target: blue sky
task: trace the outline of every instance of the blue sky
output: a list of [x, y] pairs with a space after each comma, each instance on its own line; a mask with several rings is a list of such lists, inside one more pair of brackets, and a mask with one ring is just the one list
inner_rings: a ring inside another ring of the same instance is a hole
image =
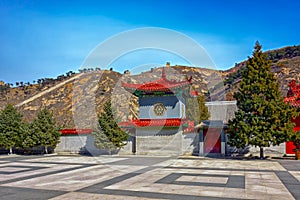
[[[220, 0], [205, 1], [171, 0], [110, 1], [74, 1], [54, 0], [50, 1], [44, 0], [36, 1], [22, 0], [24, 1], [0, 0], [0, 66], [1, 70], [0, 79], [11, 83], [18, 81], [30, 82], [39, 78], [57, 76], [71, 70], [75, 71], [79, 69], [87, 56], [96, 46], [112, 36], [121, 32], [137, 28], [150, 27], [166, 28], [180, 32], [197, 41], [207, 52], [215, 63], [218, 69], [228, 69], [236, 63], [246, 59], [251, 54], [255, 41], [259, 40], [265, 50], [273, 49], [286, 46], [300, 44], [300, 17], [299, 13], [300, 3], [296, 0], [285, 1], [281, 0], [266, 1]], [[136, 66], [151, 63], [164, 64], [167, 60], [174, 64], [187, 64], [182, 58], [163, 52], [145, 51], [123, 57], [111, 64], [115, 70], [122, 72], [127, 69], [131, 69]]]

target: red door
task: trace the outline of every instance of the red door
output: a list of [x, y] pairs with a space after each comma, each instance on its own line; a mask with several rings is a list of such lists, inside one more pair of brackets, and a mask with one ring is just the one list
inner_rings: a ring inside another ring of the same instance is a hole
[[222, 129], [216, 128], [209, 128], [204, 130], [204, 136], [203, 134], [204, 140], [204, 153], [221, 153], [221, 133]]
[[[286, 154], [294, 154], [296, 153], [292, 150], [296, 148], [296, 147], [293, 142], [286, 142]], [[294, 123], [298, 123], [297, 124], [294, 128], [294, 130], [295, 132], [300, 131], [300, 125], [299, 127], [300, 123], [299, 125], [300, 121], [300, 117], [296, 118], [298, 119], [292, 120]]]
[[295, 149], [295, 147], [293, 143], [294, 142], [286, 142], [286, 154], [294, 154], [296, 153], [292, 150]]

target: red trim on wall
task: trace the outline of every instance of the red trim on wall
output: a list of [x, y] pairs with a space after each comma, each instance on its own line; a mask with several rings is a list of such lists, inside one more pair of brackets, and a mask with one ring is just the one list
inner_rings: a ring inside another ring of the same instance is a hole
[[86, 134], [91, 134], [93, 130], [91, 129], [64, 129], [60, 131], [61, 133], [61, 135], [71, 135]]

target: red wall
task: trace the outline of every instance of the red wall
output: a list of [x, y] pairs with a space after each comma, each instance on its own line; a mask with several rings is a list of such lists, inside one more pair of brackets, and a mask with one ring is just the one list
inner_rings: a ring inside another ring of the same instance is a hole
[[[292, 150], [296, 148], [293, 143], [294, 142], [286, 142], [286, 154], [294, 154], [296, 153]], [[294, 131], [300, 131], [300, 116], [297, 117], [297, 118], [290, 120], [296, 124], [294, 128]]]
[[71, 135], [86, 134], [91, 134], [93, 130], [91, 129], [64, 129], [60, 131], [61, 133], [61, 135]]
[[296, 153], [292, 150], [295, 149], [295, 147], [293, 143], [294, 142], [286, 142], [286, 154], [294, 154]]

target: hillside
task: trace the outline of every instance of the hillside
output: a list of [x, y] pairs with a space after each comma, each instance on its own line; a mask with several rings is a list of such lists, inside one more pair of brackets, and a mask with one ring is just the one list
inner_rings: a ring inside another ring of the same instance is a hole
[[[121, 87], [121, 82], [141, 83], [158, 79], [161, 75], [162, 68], [155, 68], [137, 75], [123, 74], [108, 70], [93, 69], [87, 70], [80, 70], [80, 73], [68, 72], [65, 76], [61, 75], [54, 79], [41, 79], [35, 84], [25, 84], [20, 82], [18, 87], [13, 87], [9, 84], [0, 81], [0, 109], [3, 109], [7, 102], [17, 106], [19, 111], [24, 115], [26, 121], [32, 121], [38, 111], [45, 107], [52, 110], [57, 121], [63, 128], [84, 128], [95, 127], [97, 123], [97, 114], [101, 111], [103, 103], [111, 97], [115, 108], [118, 112], [116, 117], [120, 120], [136, 117], [138, 113], [137, 104], [137, 98], [126, 91]], [[167, 79], [179, 81], [183, 80], [188, 76], [193, 76], [193, 89], [206, 95], [207, 101], [224, 100], [233, 100], [233, 93], [237, 90], [241, 75], [245, 62], [245, 60], [227, 71], [221, 71], [209, 69], [184, 66], [174, 66], [166, 68]], [[280, 83], [283, 94], [286, 94], [288, 83], [293, 79], [298, 79], [300, 76], [300, 46], [294, 46], [271, 51], [265, 52], [272, 62], [272, 70], [276, 75]]]
[[[290, 46], [274, 50], [263, 52], [271, 62], [271, 71], [274, 72], [277, 77], [283, 95], [286, 95], [288, 88], [288, 83], [293, 79], [299, 79], [300, 75], [300, 45], [296, 46]], [[232, 101], [233, 97], [233, 93], [237, 90], [239, 81], [241, 80], [241, 73], [247, 61], [242, 62], [235, 65], [235, 66], [228, 70], [223, 71], [224, 79], [224, 84], [226, 89], [227, 99]]]

